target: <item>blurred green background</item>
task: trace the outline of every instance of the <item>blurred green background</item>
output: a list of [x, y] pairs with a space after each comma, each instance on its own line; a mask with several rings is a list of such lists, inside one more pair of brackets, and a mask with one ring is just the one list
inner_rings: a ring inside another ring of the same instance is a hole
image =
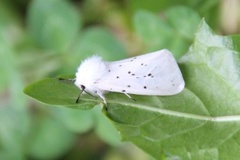
[[193, 41], [195, 31], [200, 21], [203, 17], [214, 31], [224, 35], [240, 33], [240, 14], [239, 10], [240, 0], [174, 0], [170, 1], [160, 0], [121, 0], [4, 0], [0, 0], [0, 159], [70, 159], [133, 160], [148, 160], [153, 159], [131, 143], [121, 142], [121, 138], [111, 123], [101, 112], [101, 108], [97, 106], [91, 110], [84, 110], [70, 109], [60, 106], [49, 106], [35, 101], [28, 97], [22, 92], [25, 86], [46, 77], [54, 77], [58, 75], [73, 75], [81, 61], [88, 56], [94, 54], [102, 55], [103, 59], [111, 61], [166, 48], [173, 52], [178, 60], [186, 52]]

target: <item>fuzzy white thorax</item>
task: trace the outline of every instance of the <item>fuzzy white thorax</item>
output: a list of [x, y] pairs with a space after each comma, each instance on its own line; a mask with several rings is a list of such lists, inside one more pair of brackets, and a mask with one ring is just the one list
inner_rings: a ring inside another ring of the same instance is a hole
[[107, 72], [107, 68], [106, 64], [102, 59], [101, 57], [95, 55], [93, 56], [92, 56], [83, 61], [78, 68], [77, 73], [76, 71], [75, 85], [81, 89], [82, 89], [81, 86], [84, 86], [86, 91], [92, 95], [102, 97], [105, 92], [96, 87], [96, 83], [102, 78], [104, 77], [104, 76]]

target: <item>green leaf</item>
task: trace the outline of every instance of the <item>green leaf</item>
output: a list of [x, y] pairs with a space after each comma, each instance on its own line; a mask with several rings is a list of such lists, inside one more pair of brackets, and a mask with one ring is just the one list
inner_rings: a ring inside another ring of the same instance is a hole
[[97, 54], [107, 59], [108, 60], [116, 60], [127, 57], [127, 53], [124, 47], [111, 32], [110, 33], [107, 29], [98, 27], [94, 27], [89, 29], [85, 31], [77, 42], [73, 50], [74, 53], [81, 56], [81, 58], [85, 58], [89, 56], [90, 55]]
[[231, 36], [224, 37], [217, 35], [213, 34], [212, 32], [205, 22], [206, 21], [202, 21], [199, 30], [196, 34], [195, 42], [188, 54], [183, 57], [181, 61], [183, 67], [183, 71], [192, 76], [186, 76], [187, 87], [193, 91], [199, 97], [200, 97], [211, 115], [215, 116], [224, 115], [234, 115], [239, 114], [240, 110], [238, 102], [239, 96], [238, 92], [240, 88], [239, 87], [239, 78], [240, 80], [239, 69], [240, 64], [239, 53], [235, 50], [234, 46], [236, 46], [230, 37]]
[[56, 121], [50, 118], [44, 116], [40, 117], [36, 117], [39, 118], [33, 129], [33, 133], [29, 138], [28, 145], [29, 149], [28, 151], [31, 156], [34, 159], [56, 159], [65, 153], [74, 144], [75, 138], [74, 134], [72, 133], [63, 126]]
[[99, 107], [95, 107], [94, 110], [95, 112], [96, 126], [95, 130], [98, 136], [105, 142], [113, 146], [118, 146], [120, 144], [121, 140], [120, 134], [117, 131], [107, 118], [102, 116], [102, 114], [100, 114], [100, 109]]
[[64, 80], [60, 80], [57, 78], [47, 78], [40, 81], [34, 83], [28, 86], [24, 89], [24, 93], [30, 96], [31, 97], [36, 99], [44, 103], [54, 105], [61, 105], [69, 107], [84, 109], [90, 109], [96, 105], [97, 101], [91, 98], [90, 99], [86, 96], [81, 96], [81, 98], [80, 103], [76, 103], [76, 100], [80, 93], [80, 89], [77, 88], [72, 82], [68, 82]]
[[76, 70], [76, 66], [78, 66], [82, 60], [92, 55], [97, 55], [102, 56], [104, 60], [108, 60], [109, 61], [122, 59], [127, 57], [127, 53], [124, 47], [114, 35], [106, 29], [104, 28], [98, 27], [94, 27], [84, 31], [81, 36], [76, 42], [74, 46], [72, 47], [71, 51], [65, 58], [68, 67], [67, 69], [64, 65], [63, 68], [64, 72], [67, 73], [71, 72]]
[[41, 46], [47, 49], [50, 49], [58, 52], [62, 52], [67, 50], [74, 41], [80, 27], [80, 19], [79, 14], [75, 8], [68, 3], [68, 1], [62, 0], [34, 0], [31, 4], [29, 8], [28, 15], [28, 25], [30, 33], [34, 40]]
[[139, 11], [135, 14], [134, 19], [134, 27], [136, 31], [137, 36], [139, 36], [143, 42], [146, 49], [144, 50], [148, 51], [153, 51], [161, 49], [166, 48], [173, 52], [173, 53], [178, 60], [187, 50], [193, 39], [192, 39], [195, 32], [200, 21], [199, 15], [193, 10], [187, 7], [177, 6], [178, 7], [173, 7], [169, 9], [165, 12], [166, 20], [164, 20], [158, 16], [148, 12], [144, 11]]
[[94, 115], [96, 114], [92, 111], [94, 110], [86, 110], [88, 111], [82, 110], [78, 110], [70, 108], [61, 108], [61, 109], [53, 107], [52, 109], [56, 118], [67, 128], [71, 131], [75, 132], [76, 133], [85, 133], [89, 131], [89, 130], [93, 128], [95, 122], [94, 119], [95, 121]]
[[179, 1], [174, 1], [158, 0], [151, 0], [147, 1], [143, 0], [132, 0], [131, 3], [128, 4], [128, 7], [135, 12], [136, 11], [140, 10], [138, 9], [151, 11], [155, 12], [159, 12], [158, 11], [169, 7], [170, 6], [177, 5], [175, 4], [180, 4], [183, 2]]
[[193, 37], [194, 33], [195, 33], [200, 21], [201, 20], [199, 15], [193, 10], [189, 8], [182, 6], [178, 6], [176, 7], [172, 7], [167, 10], [165, 14], [166, 15], [166, 19], [170, 27], [171, 26], [174, 30], [174, 36], [179, 35], [183, 39], [191, 41]]
[[146, 46], [147, 49], [152, 50], [158, 50], [161, 48], [163, 48], [169, 43], [170, 39], [173, 35], [171, 28], [164, 22], [159, 19], [159, 17], [151, 13], [144, 11], [140, 11], [136, 13], [134, 17], [134, 27], [138, 36], [139, 36]]
[[[120, 133], [124, 141], [130, 141], [132, 142], [157, 159], [172, 159], [176, 158], [181, 159], [233, 159], [240, 156], [239, 150], [240, 148], [240, 115], [240, 93], [240, 79], [239, 70], [240, 66], [239, 43], [240, 36], [220, 36], [213, 33], [204, 20], [202, 20], [195, 36], [194, 42], [190, 48], [189, 52], [180, 59], [180, 67], [186, 83], [186, 87], [180, 94], [172, 96], [147, 96], [131, 95], [136, 101], [131, 100], [123, 94], [119, 93], [114, 93], [106, 94], [106, 98], [108, 103], [107, 110], [103, 112], [109, 118]], [[28, 86], [24, 92], [33, 97], [46, 103], [51, 102], [51, 98], [54, 100], [54, 104], [59, 104], [76, 107], [81, 109], [88, 108], [102, 102], [101, 98], [97, 100], [92, 97], [84, 96], [81, 100], [79, 104], [74, 104], [74, 100], [79, 92], [75, 86], [61, 82], [55, 79], [47, 79]], [[53, 90], [61, 96], [54, 97], [48, 97], [47, 94], [53, 94], [47, 90], [52, 86]], [[41, 94], [34, 94], [36, 92]]]
[[31, 120], [29, 119], [28, 112], [24, 110], [19, 110], [20, 106], [17, 110], [16, 108], [18, 108], [12, 105], [6, 105], [2, 104], [0, 104], [0, 122], [1, 120], [0, 129], [0, 159], [25, 159], [24, 150], [25, 152], [25, 145], [29, 132]]
[[239, 93], [240, 89], [239, 64], [240, 66], [239, 54], [234, 47], [238, 44], [233, 44], [238, 40], [232, 41], [230, 36], [224, 37], [213, 34], [203, 19], [200, 25], [193, 44], [190, 50], [181, 60], [181, 67], [186, 83], [186, 89], [181, 93], [175, 96], [163, 97], [142, 97], [135, 103], [130, 103], [124, 102], [120, 104], [109, 104], [109, 108], [106, 114], [114, 123], [117, 128], [120, 132], [124, 140], [132, 142], [153, 156], [157, 159], [172, 158], [177, 157], [180, 159], [233, 159], [240, 156], [239, 150], [240, 136], [240, 106], [240, 97]]

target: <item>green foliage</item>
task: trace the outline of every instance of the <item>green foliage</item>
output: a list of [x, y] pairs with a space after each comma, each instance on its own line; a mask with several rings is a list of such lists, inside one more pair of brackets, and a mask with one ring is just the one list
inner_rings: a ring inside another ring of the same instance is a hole
[[49, 157], [53, 158], [57, 158], [60, 155], [64, 153], [64, 151], [70, 148], [74, 142], [75, 138], [74, 134], [65, 128], [62, 124], [47, 117], [42, 116], [35, 120], [37, 125], [33, 128], [32, 137], [31, 134], [28, 140], [28, 148], [29, 154], [33, 157], [37, 157], [40, 159], [48, 159]]
[[104, 28], [100, 27], [92, 27], [85, 31], [77, 41], [71, 50], [72, 54], [68, 57], [69, 61], [72, 64], [68, 64], [69, 66], [69, 71], [71, 68], [71, 72], [76, 70], [76, 64], [79, 64], [79, 59], [84, 59], [88, 57], [90, 55], [96, 54], [105, 58], [105, 59], [114, 60], [121, 59], [127, 56], [126, 50], [125, 49], [121, 43], [115, 38], [113, 34]]
[[[221, 17], [219, 13], [221, 1], [183, 0], [175, 1], [153, 0], [147, 1], [141, 0], [121, 1], [99, 0], [84, 0], [80, 2], [63, 0], [52, 0], [14, 1], [2, 0], [0, 7], [0, 102], [0, 159], [113, 159], [140, 160], [153, 159], [143, 155], [142, 151], [121, 144], [120, 139], [131, 142], [156, 159], [235, 159], [239, 157], [239, 102], [238, 98], [239, 84], [239, 60], [240, 40], [239, 35], [221, 36], [214, 34], [207, 24], [216, 31], [230, 32], [223, 29], [219, 21]], [[178, 61], [186, 83], [186, 87], [183, 92], [175, 96], [160, 97], [156, 96], [142, 96], [132, 95], [136, 102], [119, 93], [107, 93], [108, 110], [102, 109], [102, 100], [88, 95], [81, 97], [81, 102], [76, 105], [75, 101], [81, 91], [70, 82], [57, 80], [56, 75], [74, 75], [77, 67], [81, 61], [89, 55], [98, 54], [108, 61], [118, 60], [134, 55], [146, 53], [165, 48], [170, 49]], [[42, 103], [35, 101], [26, 96], [21, 90], [27, 85], [23, 92]], [[200, 19], [205, 16], [206, 22]]]
[[166, 11], [165, 13], [168, 21], [167, 22], [161, 19], [157, 16], [145, 11], [141, 11], [137, 12], [134, 18], [134, 26], [136, 30], [137, 34], [143, 41], [148, 51], [154, 51], [160, 48], [169, 48], [174, 53], [176, 58], [180, 58], [183, 53], [187, 52], [189, 46], [193, 40], [193, 36], [200, 21], [200, 17], [197, 13], [190, 9], [185, 7], [175, 7]]
[[[180, 95], [169, 97], [141, 97], [145, 104], [131, 103], [115, 105], [109, 105], [107, 116], [111, 118], [125, 140], [131, 141], [158, 159], [161, 159], [162, 155], [169, 157], [178, 157], [182, 159], [233, 159], [240, 156], [238, 151], [239, 147], [238, 142], [240, 122], [239, 124], [240, 117], [239, 101], [239, 54], [233, 46], [240, 44], [234, 44], [230, 37], [222, 37], [212, 33], [204, 21], [202, 21], [196, 34], [193, 44], [188, 53], [181, 58], [180, 64], [186, 83], [186, 88]], [[230, 151], [225, 150], [230, 146], [234, 146], [234, 150]]]
[[[136, 102], [129, 99], [125, 96], [117, 93], [112, 93], [107, 95], [108, 109], [105, 113], [113, 122], [116, 128], [120, 131], [121, 135], [125, 141], [131, 141], [146, 151], [151, 155], [159, 159], [164, 155], [167, 157], [172, 157], [176, 156], [182, 159], [202, 158], [205, 159], [230, 159], [233, 157], [240, 157], [239, 152], [224, 153], [223, 149], [232, 144], [234, 139], [239, 135], [238, 131], [240, 126], [238, 113], [240, 113], [238, 101], [238, 94], [239, 88], [238, 82], [240, 78], [238, 73], [239, 63], [239, 55], [234, 47], [240, 44], [234, 44], [231, 37], [223, 37], [213, 34], [203, 19], [200, 25], [189, 52], [180, 59], [181, 68], [186, 82], [186, 89], [181, 93], [175, 96], [162, 97], [152, 96], [140, 96], [132, 95]], [[72, 88], [73, 84], [68, 86], [61, 87], [63, 82], [56, 83], [56, 79], [47, 79], [43, 85], [41, 81], [26, 88], [25, 93], [43, 102], [48, 103], [49, 98], [42, 98], [36, 97], [42, 95], [46, 96], [46, 91], [48, 87], [54, 85], [50, 90], [56, 90], [56, 97], [50, 98], [57, 104], [61, 105], [65, 99], [66, 105], [72, 105], [77, 94], [67, 94], [71, 92], [74, 93], [75, 88]], [[75, 104], [77, 108], [84, 109], [89, 103], [92, 107], [97, 103], [101, 103], [101, 99], [98, 101], [90, 97], [86, 98], [84, 96], [79, 104]], [[66, 93], [66, 95], [58, 96], [58, 92]]]
[[[49, 78], [46, 79], [42, 80], [36, 84], [37, 83], [28, 86], [28, 87], [24, 89], [24, 92], [32, 97], [33, 97], [39, 100], [40, 101], [42, 101], [47, 104], [56, 105], [72, 106], [76, 106], [76, 100], [80, 92], [78, 88], [70, 84], [67, 84], [71, 82], [65, 82], [64, 80], [60, 80], [57, 78], [53, 79]], [[85, 103], [80, 105], [79, 107], [83, 109], [83, 108], [88, 109], [92, 108], [95, 104], [91, 102], [87, 102]]]
[[29, 31], [32, 36], [37, 43], [43, 47], [47, 49], [51, 49], [59, 52], [66, 51], [74, 41], [79, 30], [80, 24], [80, 18], [76, 10], [66, 1], [60, 0], [36, 0], [32, 2], [32, 3], [29, 9], [28, 16], [28, 23]]
[[[101, 56], [103, 56], [107, 59], [112, 60], [120, 59], [124, 57], [126, 57], [127, 54], [125, 49], [121, 43], [112, 35], [112, 33], [107, 30], [103, 28], [97, 27], [93, 28], [91, 28], [87, 30], [83, 33], [81, 37], [75, 46], [76, 46], [74, 49], [74, 53], [77, 54], [81, 53], [81, 58], [85, 58], [89, 56], [89, 54], [97, 54]], [[80, 61], [76, 62], [79, 63], [79, 62]]]

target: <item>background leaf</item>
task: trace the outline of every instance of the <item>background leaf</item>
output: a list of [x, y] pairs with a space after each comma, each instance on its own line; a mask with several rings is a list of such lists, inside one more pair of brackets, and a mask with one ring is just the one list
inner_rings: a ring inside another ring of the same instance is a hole
[[76, 10], [67, 1], [61, 0], [50, 0], [52, 1], [44, 0], [36, 0], [32, 2], [32, 3], [29, 9], [28, 16], [29, 14], [28, 21], [29, 29], [30, 33], [36, 42], [46, 49], [51, 49], [60, 52], [66, 51], [74, 41], [80, 27], [80, 18]]
[[42, 119], [40, 119], [36, 120], [38, 121], [38, 125], [35, 126], [34, 131], [36, 133], [29, 137], [29, 141], [28, 143], [29, 147], [29, 151], [33, 158], [38, 157], [36, 158], [45, 159], [53, 159], [59, 157], [65, 150], [70, 148], [74, 142], [75, 137], [74, 136], [70, 131], [65, 128], [60, 124], [52, 119], [45, 118], [43, 117], [38, 117]]
[[109, 60], [115, 60], [120, 59], [126, 56], [127, 55], [126, 51], [121, 43], [107, 30], [103, 28], [90, 28], [83, 34], [75, 46], [74, 52], [77, 54], [77, 53], [81, 53], [81, 58], [86, 58], [90, 55], [97, 54], [106, 58]]
[[[76, 42], [71, 50], [71, 54], [69, 54], [66, 58], [67, 60], [68, 70], [72, 72], [72, 71], [76, 71], [76, 69], [80, 63], [82, 58], [83, 59], [84, 59], [92, 55], [98, 55], [102, 57], [106, 60], [116, 60], [121, 59], [127, 56], [126, 50], [125, 49], [123, 45], [116, 39], [112, 33], [107, 30], [103, 28], [97, 27], [93, 28], [90, 28], [83, 33]], [[67, 70], [65, 66], [63, 66], [63, 70]]]
[[151, 13], [144, 11], [140, 11], [135, 14], [134, 21], [134, 26], [138, 35], [144, 43], [144, 47], [148, 49], [147, 52], [152, 51], [158, 50], [160, 48], [167, 48], [172, 51], [177, 59], [187, 51], [194, 34], [200, 21], [199, 15], [189, 8], [183, 7], [177, 6], [179, 7], [174, 7], [166, 11], [166, 17], [167, 21], [162, 18], [161, 19], [157, 16]]

